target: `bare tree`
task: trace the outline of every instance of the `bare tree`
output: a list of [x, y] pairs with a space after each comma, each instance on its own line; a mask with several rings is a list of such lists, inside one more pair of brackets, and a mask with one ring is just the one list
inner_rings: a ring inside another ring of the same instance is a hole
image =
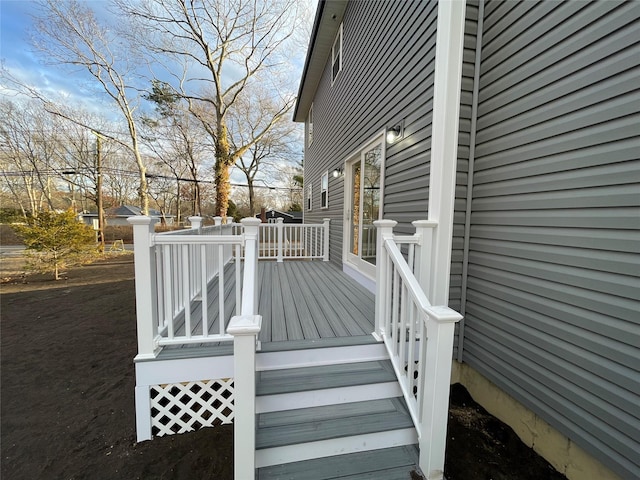
[[[135, 31], [136, 38], [144, 40], [146, 49], [183, 64], [179, 75], [173, 69], [175, 91], [188, 102], [190, 112], [199, 120], [211, 139], [215, 148], [216, 214], [226, 216], [230, 191], [230, 168], [270, 131], [272, 127], [289, 112], [294, 100], [292, 95], [286, 95], [281, 81], [286, 67], [284, 60], [284, 47], [293, 35], [298, 3], [294, 0], [248, 1], [238, 0], [205, 0], [196, 2], [184, 0], [143, 0], [133, 3], [126, 0], [116, 0], [119, 7], [136, 21], [140, 28]], [[245, 142], [231, 141], [234, 132], [230, 131], [227, 118], [239, 100], [248, 95], [252, 84], [261, 84], [261, 88], [271, 91], [281, 106], [255, 130], [254, 136]]]
[[156, 80], [152, 80], [152, 92], [144, 97], [155, 104], [156, 116], [152, 118], [145, 118], [144, 124], [149, 128], [149, 146], [165, 165], [169, 168], [176, 179], [177, 188], [176, 207], [176, 214], [179, 223], [181, 214], [180, 180], [186, 173], [189, 177], [188, 183], [191, 188], [191, 214], [196, 215], [202, 215], [202, 205], [201, 184], [199, 174], [202, 161], [207, 152], [205, 133], [200, 124], [184, 107], [184, 101], [167, 83]]
[[[39, 4], [41, 8], [41, 14], [36, 20], [37, 35], [34, 40], [36, 47], [53, 63], [69, 65], [83, 69], [91, 75], [101, 89], [116, 106], [126, 123], [129, 141], [124, 141], [106, 132], [96, 132], [105, 137], [121, 142], [134, 156], [139, 172], [139, 200], [141, 209], [146, 215], [149, 207], [145, 164], [141, 155], [136, 120], [137, 103], [139, 99], [139, 93], [132, 88], [132, 80], [139, 65], [131, 58], [130, 50], [123, 46], [113, 30], [99, 23], [94, 13], [87, 3], [74, 0], [59, 1], [55, 0], [42, 0]], [[46, 102], [48, 109], [54, 113], [81, 124], [78, 119], [67, 115], [51, 102]], [[46, 101], [39, 93], [31, 89], [31, 93]]]
[[230, 129], [235, 133], [231, 138], [234, 150], [239, 150], [239, 146], [235, 144], [236, 140], [240, 145], [251, 145], [246, 153], [238, 158], [235, 165], [245, 176], [248, 185], [249, 207], [250, 216], [254, 216], [256, 212], [255, 199], [255, 181], [261, 178], [268, 181], [277, 180], [268, 173], [278, 173], [283, 164], [290, 164], [292, 152], [292, 135], [296, 128], [294, 124], [283, 117], [279, 117], [271, 126], [269, 130], [256, 141], [254, 141], [266, 119], [274, 118], [274, 111], [281, 109], [268, 95], [260, 91], [253, 91], [250, 98], [239, 99], [229, 117]]
[[50, 115], [39, 104], [32, 102], [23, 102], [19, 105], [3, 100], [0, 104], [0, 137], [3, 149], [3, 174], [7, 187], [11, 192], [24, 214], [29, 213], [35, 217], [45, 207], [51, 210], [56, 208], [54, 196], [58, 189], [60, 151], [61, 145], [58, 125], [51, 121]]

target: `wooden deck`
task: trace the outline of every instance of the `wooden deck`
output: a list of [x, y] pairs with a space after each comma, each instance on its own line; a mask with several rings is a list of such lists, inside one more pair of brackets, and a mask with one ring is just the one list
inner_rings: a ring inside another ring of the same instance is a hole
[[305, 340], [324, 338], [347, 337], [372, 334], [374, 327], [374, 296], [351, 279], [334, 265], [327, 262], [310, 261], [266, 262], [259, 262], [260, 296], [258, 311], [263, 318], [262, 329], [259, 338], [262, 342], [271, 342]]
[[[371, 335], [374, 329], [374, 295], [354, 281], [333, 264], [319, 261], [292, 260], [279, 263], [272, 261], [260, 261], [258, 265], [259, 291], [258, 313], [262, 316], [262, 327], [259, 337], [264, 350], [282, 350], [299, 348], [320, 343], [329, 346], [338, 346], [354, 342], [359, 344], [374, 341]], [[225, 355], [231, 352], [233, 345], [229, 342], [185, 346], [166, 346], [159, 356], [163, 358], [205, 355]], [[209, 286], [209, 317], [210, 331], [217, 331], [219, 319], [217, 304], [218, 292], [218, 282], [216, 278]], [[235, 307], [235, 277], [231, 270], [225, 273], [225, 315], [228, 321]], [[192, 303], [192, 335], [201, 333], [201, 307], [197, 301]], [[183, 326], [177, 329], [177, 334], [184, 334]]]

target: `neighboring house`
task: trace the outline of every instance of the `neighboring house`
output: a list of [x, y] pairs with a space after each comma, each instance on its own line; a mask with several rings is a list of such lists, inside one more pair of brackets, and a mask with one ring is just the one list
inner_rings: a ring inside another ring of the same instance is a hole
[[[277, 218], [282, 218], [284, 224], [291, 223], [302, 223], [303, 217], [303, 213], [295, 211], [283, 212], [276, 210], [269, 210], [265, 212], [265, 221], [268, 223], [275, 223]], [[262, 220], [262, 214], [257, 214], [255, 217]]]
[[[109, 208], [105, 210], [105, 217], [107, 225], [112, 226], [130, 226], [126, 219], [132, 216], [141, 215], [141, 210], [138, 206], [123, 205], [122, 206]], [[160, 211], [153, 209], [149, 209], [149, 216], [156, 218], [168, 225], [172, 225], [175, 217], [174, 215], [163, 215]], [[91, 225], [99, 218], [97, 212], [90, 212], [81, 214], [82, 219], [86, 224]]]
[[[456, 31], [437, 31], [438, 2], [412, 1], [320, 1], [294, 116], [296, 121], [305, 123], [305, 224], [331, 218], [330, 259], [369, 289], [375, 288], [375, 219], [398, 220], [397, 231], [409, 233], [413, 219], [429, 217], [431, 160], [448, 148], [458, 152], [454, 187], [436, 216], [453, 218], [448, 305], [465, 316], [457, 332], [453, 380], [462, 382], [482, 405], [511, 425], [521, 437], [570, 478], [640, 478], [640, 2], [607, 2], [467, 1], [462, 52], [454, 49], [448, 59], [436, 61], [437, 42], [456, 41]], [[433, 92], [447, 87], [437, 72], [461, 64], [460, 90], [448, 97], [441, 111]], [[458, 137], [445, 127], [448, 114], [457, 115]]]

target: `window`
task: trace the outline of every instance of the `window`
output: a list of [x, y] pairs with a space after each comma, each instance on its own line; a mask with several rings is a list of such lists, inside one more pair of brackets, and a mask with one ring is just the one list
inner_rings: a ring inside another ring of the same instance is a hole
[[342, 32], [343, 28], [341, 23], [336, 38], [334, 41], [332, 49], [332, 85], [335, 80], [337, 76], [342, 69]]
[[328, 208], [328, 171], [322, 175], [321, 180], [321, 208]]
[[308, 146], [309, 145], [311, 145], [313, 140], [313, 104], [312, 104], [309, 110], [307, 121]]
[[312, 185], [308, 185], [307, 190], [307, 210], [310, 211], [312, 210]]

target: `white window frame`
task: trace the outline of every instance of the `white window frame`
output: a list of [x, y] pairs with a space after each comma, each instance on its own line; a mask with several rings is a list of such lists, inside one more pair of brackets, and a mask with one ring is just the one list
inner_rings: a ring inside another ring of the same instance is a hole
[[361, 161], [362, 154], [377, 144], [381, 144], [382, 154], [380, 188], [380, 202], [378, 219], [384, 219], [384, 202], [386, 158], [386, 143], [385, 139], [386, 131], [382, 130], [353, 151], [346, 158], [344, 166], [345, 178], [345, 194], [343, 206], [343, 270], [371, 291], [375, 288], [375, 267], [361, 260], [354, 259], [349, 253], [350, 247], [350, 240], [349, 233], [351, 226], [351, 199], [353, 195], [351, 172], [350, 166], [355, 162]]
[[312, 211], [312, 186], [310, 183], [307, 187], [307, 211]]
[[326, 172], [321, 176], [321, 187], [320, 191], [321, 195], [321, 208], [325, 209], [328, 208], [328, 193], [329, 175], [328, 171], [324, 171]]
[[[332, 79], [331, 84], [333, 84], [341, 71], [343, 66], [343, 24], [341, 23], [337, 34], [332, 46], [331, 78]], [[335, 66], [337, 60], [338, 64], [337, 71], [335, 71]], [[336, 54], [336, 49], [338, 51]]]
[[307, 120], [307, 143], [309, 147], [312, 143], [313, 139], [313, 102], [309, 110]]

